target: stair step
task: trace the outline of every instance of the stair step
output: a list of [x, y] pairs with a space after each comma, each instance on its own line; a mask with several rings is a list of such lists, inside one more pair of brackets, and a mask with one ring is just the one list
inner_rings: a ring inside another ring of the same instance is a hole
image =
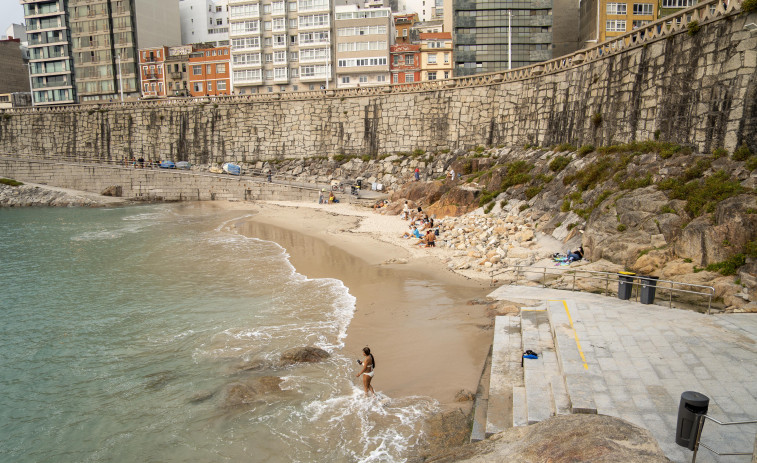
[[492, 348], [490, 348], [483, 368], [475, 398], [474, 404], [473, 423], [470, 438], [470, 442], [477, 442], [486, 439], [486, 417], [488, 406], [489, 392], [489, 388], [491, 373]]
[[552, 378], [559, 374], [548, 314], [545, 308], [524, 309], [521, 312], [521, 321], [522, 351], [531, 350], [537, 353], [539, 357], [535, 359], [523, 359], [523, 370], [526, 395], [527, 421], [531, 424], [545, 420], [554, 414], [553, 410], [555, 409], [551, 383]]
[[504, 430], [508, 428], [511, 418], [509, 411], [512, 393], [512, 378], [520, 372], [521, 346], [520, 321], [518, 317], [498, 316], [495, 320], [489, 388], [489, 395], [487, 407], [485, 433], [486, 437]]
[[588, 368], [589, 359], [585, 359], [587, 354], [583, 349], [579, 349], [580, 341], [572, 325], [577, 322], [579, 313], [574, 301], [550, 301], [547, 306], [560, 371], [564, 377], [565, 385], [569, 399], [571, 413], [578, 413], [597, 414], [597, 408], [594, 398], [592, 374]]
[[513, 389], [513, 427], [528, 425], [528, 412], [526, 404], [526, 387], [516, 386]]

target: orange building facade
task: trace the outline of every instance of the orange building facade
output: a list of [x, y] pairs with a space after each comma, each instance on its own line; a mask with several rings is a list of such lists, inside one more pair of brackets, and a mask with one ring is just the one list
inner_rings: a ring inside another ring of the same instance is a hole
[[398, 44], [390, 47], [390, 72], [393, 85], [394, 84], [417, 82], [421, 81], [420, 50], [420, 45], [410, 44]]
[[190, 54], [187, 69], [188, 73], [189, 93], [192, 97], [232, 95], [229, 60], [230, 56], [229, 51], [230, 47], [226, 46], [206, 48], [200, 48], [196, 49]]
[[141, 92], [143, 98], [157, 98], [166, 97], [165, 78], [165, 59], [168, 53], [168, 47], [162, 47], [139, 49], [140, 88]]

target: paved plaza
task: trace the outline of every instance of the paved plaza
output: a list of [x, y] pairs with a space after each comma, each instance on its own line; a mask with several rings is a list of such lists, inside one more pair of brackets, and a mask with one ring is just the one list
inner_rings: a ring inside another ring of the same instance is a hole
[[[734, 421], [757, 419], [757, 314], [728, 314], [708, 315], [656, 305], [647, 305], [594, 294], [521, 286], [504, 286], [491, 293], [489, 297], [557, 310], [562, 304], [550, 305], [550, 301], [571, 301], [570, 316], [580, 348], [584, 353], [597, 412], [622, 418], [647, 429], [655, 436], [666, 455], [674, 462], [690, 462], [693, 453], [675, 444], [676, 421], [681, 392], [689, 390], [703, 393], [711, 399], [708, 415], [721, 421]], [[757, 425], [733, 426], [719, 426], [707, 420], [701, 441], [720, 452], [749, 452], [753, 450]], [[701, 447], [696, 462], [750, 462], [750, 457], [719, 457]]]

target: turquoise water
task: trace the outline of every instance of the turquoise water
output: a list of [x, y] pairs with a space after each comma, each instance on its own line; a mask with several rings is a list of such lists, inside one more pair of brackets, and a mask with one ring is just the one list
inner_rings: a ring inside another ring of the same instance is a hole
[[[275, 243], [234, 234], [232, 224], [245, 218], [241, 214], [180, 205], [151, 205], [116, 209], [0, 209], [0, 398], [0, 461], [29, 462], [230, 461], [402, 461], [417, 437], [421, 418], [435, 409], [431, 401], [415, 398], [366, 400], [350, 380], [354, 359], [341, 354], [342, 343], [356, 302], [339, 280], [304, 278], [288, 262], [286, 251]], [[247, 383], [265, 375], [280, 378], [283, 391], [271, 393], [243, 405], [228, 405], [226, 391], [232, 384]], [[274, 364], [285, 349], [312, 344], [333, 353], [324, 363], [283, 368]], [[241, 364], [263, 364], [261, 369], [240, 370]]]

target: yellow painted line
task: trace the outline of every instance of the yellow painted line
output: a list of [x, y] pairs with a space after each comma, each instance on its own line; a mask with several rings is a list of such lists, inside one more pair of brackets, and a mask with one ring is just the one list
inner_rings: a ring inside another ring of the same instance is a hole
[[572, 318], [565, 300], [555, 300], [550, 302], [562, 302], [566, 312], [569, 319], [570, 325], [574, 333], [574, 338], [585, 369], [588, 370], [588, 366], [578, 338], [578, 336], [573, 324]]

